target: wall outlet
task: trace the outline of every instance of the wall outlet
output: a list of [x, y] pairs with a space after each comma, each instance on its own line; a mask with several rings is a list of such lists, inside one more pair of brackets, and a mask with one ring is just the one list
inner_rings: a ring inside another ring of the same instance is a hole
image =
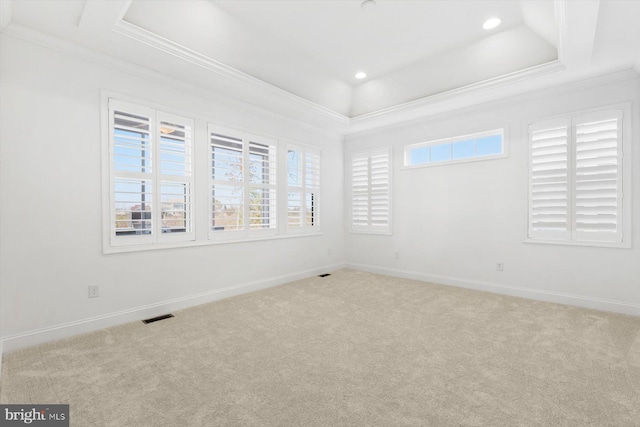
[[396, 251], [395, 254], [395, 259], [400, 259], [400, 253]]
[[496, 265], [496, 271], [504, 271], [504, 263], [502, 262], [497, 262]]
[[88, 297], [91, 298], [95, 298], [99, 297], [99, 286], [97, 285], [89, 285], [88, 288]]
[[327, 255], [331, 255], [332, 254], [332, 250], [330, 247], [327, 251]]

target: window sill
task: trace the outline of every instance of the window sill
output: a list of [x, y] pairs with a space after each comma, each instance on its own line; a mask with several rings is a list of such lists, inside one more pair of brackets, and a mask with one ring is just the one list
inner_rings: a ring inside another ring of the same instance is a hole
[[139, 245], [113, 246], [109, 246], [103, 247], [103, 255], [123, 253], [139, 252], [168, 249], [208, 246], [215, 245], [234, 244], [252, 242], [287, 239], [291, 238], [320, 236], [324, 234], [320, 232], [273, 235], [258, 237], [252, 237], [241, 239], [215, 239], [160, 243]]
[[592, 241], [594, 242], [584, 241], [566, 241], [562, 240], [540, 239], [530, 239], [528, 238], [523, 241], [523, 243], [528, 244], [535, 244], [554, 245], [569, 246], [592, 247], [602, 248], [625, 249], [630, 249], [632, 246], [630, 241], [620, 243], [610, 242], [600, 242]]

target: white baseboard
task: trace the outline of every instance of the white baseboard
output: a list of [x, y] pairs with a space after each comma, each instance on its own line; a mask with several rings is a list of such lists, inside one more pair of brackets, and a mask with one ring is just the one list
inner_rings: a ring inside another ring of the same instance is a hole
[[556, 292], [516, 287], [499, 284], [488, 283], [447, 276], [433, 275], [417, 272], [386, 268], [363, 264], [347, 263], [347, 268], [379, 274], [438, 284], [447, 285], [476, 290], [530, 299], [574, 306], [635, 316], [640, 316], [640, 306], [623, 302]]
[[51, 341], [126, 323], [150, 318], [171, 312], [218, 300], [279, 285], [317, 275], [345, 268], [345, 263], [338, 263], [310, 270], [303, 271], [259, 281], [236, 285], [228, 287], [139, 307], [131, 309], [76, 321], [4, 337], [0, 341], [0, 350], [8, 353], [23, 348]]

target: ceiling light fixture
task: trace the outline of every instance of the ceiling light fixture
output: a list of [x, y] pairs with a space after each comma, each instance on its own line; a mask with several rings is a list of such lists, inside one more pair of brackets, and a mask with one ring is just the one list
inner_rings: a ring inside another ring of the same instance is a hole
[[501, 20], [498, 18], [494, 17], [489, 19], [483, 24], [483, 29], [488, 30], [493, 29], [497, 27], [501, 24]]
[[358, 79], [363, 79], [367, 77], [367, 74], [363, 72], [359, 72], [355, 74], [355, 78]]
[[367, 10], [369, 10], [375, 8], [376, 4], [376, 1], [374, 0], [364, 0], [361, 4], [361, 8]]

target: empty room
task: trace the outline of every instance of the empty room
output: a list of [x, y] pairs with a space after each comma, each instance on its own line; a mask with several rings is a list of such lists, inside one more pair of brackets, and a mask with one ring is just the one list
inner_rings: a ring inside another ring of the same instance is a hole
[[175, 426], [640, 426], [640, 0], [0, 0], [0, 426], [154, 427]]

